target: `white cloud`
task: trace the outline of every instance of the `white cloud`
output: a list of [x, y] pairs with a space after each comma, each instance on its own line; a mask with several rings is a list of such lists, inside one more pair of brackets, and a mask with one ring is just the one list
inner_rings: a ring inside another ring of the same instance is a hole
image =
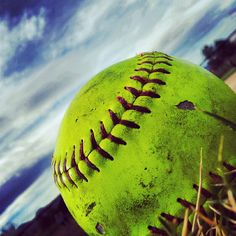
[[5, 121], [4, 125], [0, 125], [0, 138], [12, 131], [12, 132], [0, 142], [0, 165], [5, 167], [2, 171], [0, 177], [0, 185], [8, 180], [10, 176], [14, 175], [19, 169], [30, 166], [37, 161], [43, 156], [53, 151], [58, 130], [59, 125], [63, 115], [70, 101], [83, 83], [95, 73], [95, 68], [90, 58], [91, 54], [84, 56], [83, 61], [78, 61], [78, 52], [76, 51], [62, 57], [54, 60], [46, 65], [39, 67], [34, 71], [30, 70], [30, 74], [22, 80], [18, 81], [15, 77], [0, 81], [0, 90], [2, 91], [0, 103], [0, 117], [5, 117]]
[[[48, 58], [52, 58], [56, 57], [66, 50], [71, 50], [77, 48], [86, 47], [86, 54], [93, 54], [93, 50], [99, 49], [99, 54], [93, 60], [98, 61], [101, 59], [105, 61], [110, 56], [109, 60], [112, 62], [126, 58], [138, 52], [143, 51], [157, 50], [169, 53], [176, 49], [189, 32], [194, 24], [200, 20], [212, 7], [220, 7], [223, 3], [219, 0], [180, 1], [176, 0], [161, 1], [163, 0], [151, 1], [132, 0], [128, 1], [123, 0], [117, 1], [102, 0], [98, 2], [85, 1], [71, 19], [64, 27], [64, 35], [55, 44], [55, 41], [51, 42], [50, 50], [46, 52]], [[80, 55], [81, 60], [85, 55]]]
[[27, 190], [12, 203], [0, 217], [0, 229], [4, 227], [8, 222], [13, 224], [17, 226], [23, 223], [32, 219], [38, 209], [45, 206], [50, 201], [54, 199], [58, 194], [58, 190], [54, 187], [52, 177], [47, 169]]
[[27, 13], [24, 14], [17, 25], [16, 25], [11, 29], [7, 21], [1, 20], [0, 21], [0, 33], [1, 37], [0, 42], [0, 77], [2, 72], [6, 69], [6, 65], [7, 63], [12, 57], [16, 51], [18, 47], [24, 47], [24, 45], [28, 42], [32, 40], [40, 39], [42, 36], [44, 30], [45, 24], [45, 14], [43, 9], [42, 8], [40, 12], [37, 16], [33, 16], [29, 17]]
[[231, 6], [235, 1], [236, 0], [225, 0], [220, 2], [222, 3], [219, 5], [219, 9], [222, 10], [224, 10]]

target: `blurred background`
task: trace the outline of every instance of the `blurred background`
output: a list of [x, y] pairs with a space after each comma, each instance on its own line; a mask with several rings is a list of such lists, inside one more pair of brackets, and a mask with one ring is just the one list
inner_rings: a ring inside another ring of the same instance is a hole
[[[141, 52], [155, 50], [186, 59], [202, 66], [214, 73], [236, 90], [236, 0], [123, 0], [112, 1], [108, 0], [91, 1], [79, 0], [0, 0], [0, 89], [1, 93], [0, 106], [0, 235], [84, 235], [70, 217], [53, 182], [50, 165], [59, 125], [66, 109], [76, 93], [89, 78], [109, 65], [136, 55]], [[63, 231], [69, 224], [72, 231]]]

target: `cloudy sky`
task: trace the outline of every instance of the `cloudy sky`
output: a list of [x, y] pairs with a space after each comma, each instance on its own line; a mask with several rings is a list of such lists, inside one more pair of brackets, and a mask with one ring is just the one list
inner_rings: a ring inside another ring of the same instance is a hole
[[201, 50], [205, 44], [211, 44], [217, 39], [227, 37], [236, 27], [236, 0], [119, 0], [115, 1], [105, 0], [64, 0], [0, 0], [0, 89], [1, 93], [0, 108], [0, 229], [10, 223], [18, 225], [32, 218], [37, 210], [52, 200], [59, 193], [52, 182], [50, 164], [59, 125], [66, 108], [75, 94], [86, 81], [93, 75], [109, 65], [132, 56], [143, 51], [156, 50], [187, 59], [197, 64], [202, 62]]

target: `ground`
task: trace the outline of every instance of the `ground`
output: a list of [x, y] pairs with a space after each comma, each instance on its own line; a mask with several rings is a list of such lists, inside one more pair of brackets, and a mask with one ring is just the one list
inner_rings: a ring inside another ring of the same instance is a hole
[[236, 71], [228, 77], [225, 81], [226, 85], [227, 83], [236, 93]]

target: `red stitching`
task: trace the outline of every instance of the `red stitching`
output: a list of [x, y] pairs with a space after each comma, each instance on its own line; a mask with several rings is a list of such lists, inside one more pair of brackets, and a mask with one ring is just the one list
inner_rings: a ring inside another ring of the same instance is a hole
[[66, 170], [66, 159], [67, 161], [66, 157], [63, 164], [63, 173], [65, 173], [67, 178], [71, 184], [77, 187], [76, 183], [73, 181], [69, 174], [68, 170]]
[[168, 214], [163, 212], [162, 214], [161, 212], [161, 216], [167, 220], [168, 221], [176, 225], [179, 225], [183, 220], [184, 219]]
[[236, 170], [236, 168], [228, 163], [224, 162], [223, 161], [223, 165], [228, 171], [232, 171]]
[[193, 203], [189, 202], [186, 200], [179, 198], [177, 198], [177, 202], [178, 202], [183, 206], [186, 208], [192, 209], [193, 206], [195, 209], [195, 205]]
[[129, 78], [137, 81], [138, 81], [143, 85], [147, 84], [148, 83], [153, 83], [161, 85], [165, 85], [167, 84], [163, 81], [159, 79], [149, 79], [139, 76], [132, 76]]
[[92, 129], [90, 131], [90, 138], [93, 149], [97, 150], [99, 154], [100, 153], [103, 157], [105, 157], [106, 159], [113, 160], [115, 159], [107, 152], [100, 147], [97, 143], [95, 139], [94, 133]]
[[[77, 175], [83, 180], [88, 181], [84, 174], [80, 171], [77, 163], [75, 159], [75, 145], [72, 154], [70, 168], [66, 169], [66, 164], [67, 158], [64, 159], [63, 168], [63, 173], [61, 173], [60, 169], [61, 163], [59, 160], [58, 163], [54, 162], [54, 180], [59, 187], [61, 187], [57, 178], [58, 176], [62, 185], [68, 188], [62, 178], [62, 174], [64, 173], [69, 182], [74, 186], [78, 187], [74, 181], [69, 174], [69, 170], [72, 168], [75, 168]], [[85, 161], [88, 167], [99, 172], [100, 171], [98, 167], [90, 161], [88, 157], [93, 150], [96, 150], [99, 154], [105, 158], [111, 160], [115, 159], [106, 151], [100, 147], [95, 138], [93, 130], [91, 128], [90, 133], [90, 140], [92, 147], [92, 149], [86, 157], [83, 146], [83, 140], [81, 140], [79, 153], [79, 157], [81, 161]], [[133, 121], [123, 120], [117, 116], [118, 115], [109, 108], [109, 114], [112, 121], [114, 125], [120, 124], [125, 126], [129, 128], [139, 129], [141, 127]], [[133, 110], [137, 111], [141, 113], [151, 113], [150, 109], [146, 107], [135, 105], [133, 103], [129, 103], [122, 97], [118, 96], [117, 99], [124, 108], [126, 110]], [[102, 139], [108, 138], [112, 142], [122, 145], [126, 145], [126, 142], [122, 139], [111, 134], [107, 132], [104, 125], [102, 121], [100, 123], [100, 131]], [[126, 86], [125, 89], [133, 94], [136, 98], [140, 96], [147, 96], [153, 98], [158, 98], [161, 96], [152, 91], [148, 91], [138, 90], [135, 88]], [[136, 75], [129, 78], [140, 82], [143, 86], [148, 83], [154, 83], [159, 85], [163, 85], [167, 84], [164, 81], [157, 78], [151, 79]], [[170, 74], [170, 72], [163, 68], [153, 69], [142, 68], [138, 68], [134, 71], [144, 71], [148, 73], [148, 78], [151, 73], [159, 72], [165, 74]], [[144, 53], [142, 59], [150, 58], [154, 59], [161, 58], [173, 61], [168, 55], [154, 56], [150, 53]], [[164, 64], [168, 66], [172, 66], [169, 62], [165, 61], [160, 61], [154, 62], [146, 60], [137, 64], [143, 64], [147, 63], [152, 65], [152, 67], [157, 64]]]
[[93, 168], [91, 169], [95, 170], [99, 172], [100, 171], [99, 168], [90, 161], [86, 155], [85, 157], [83, 146], [83, 140], [81, 140], [80, 147], [80, 159], [84, 161], [86, 162], [84, 163], [86, 163], [88, 167]]
[[114, 125], [120, 124], [125, 126], [131, 128], [139, 129], [140, 127], [139, 125], [132, 121], [119, 119], [117, 115], [110, 109], [109, 108], [109, 113]]
[[155, 93], [151, 91], [146, 91], [138, 90], [132, 87], [125, 86], [124, 88], [135, 96], [137, 97], [142, 96], [148, 96], [152, 98], [160, 98], [160, 95]]
[[[201, 195], [208, 199], [209, 198], [213, 197], [212, 196], [212, 194], [207, 190], [205, 188], [201, 187]], [[199, 186], [197, 184], [193, 184], [193, 188], [198, 192], [199, 190]]]
[[115, 125], [119, 124], [120, 120], [118, 116], [110, 109], [107, 111], [109, 111], [110, 117], [112, 120], [114, 125]]
[[156, 59], [165, 59], [170, 61], [174, 61], [173, 60], [170, 56], [166, 55], [156, 56], [157, 57], [153, 56], [147, 55], [149, 56], [144, 56], [138, 60], [149, 59], [147, 58]]
[[61, 184], [69, 190], [69, 189], [65, 183], [62, 177], [62, 174], [60, 170], [60, 160], [58, 163], [58, 167], [57, 168], [58, 174]]
[[151, 113], [150, 109], [149, 109], [146, 107], [135, 105], [131, 104], [133, 103], [129, 103], [122, 97], [118, 96], [117, 99], [121, 104], [124, 108], [126, 110], [133, 110], [143, 113]]
[[138, 129], [141, 127], [139, 125], [134, 122], [127, 120], [121, 120], [120, 123], [121, 124], [127, 127], [132, 128]]
[[76, 172], [79, 177], [87, 182], [88, 182], [88, 180], [85, 176], [79, 169], [76, 163], [75, 156], [75, 151], [73, 151], [72, 156], [71, 164], [71, 168], [75, 168]]
[[154, 65], [159, 64], [164, 64], [168, 66], [172, 66], [173, 65], [166, 61], [160, 61], [154, 62], [150, 61], [146, 60], [148, 61], [143, 61], [137, 64], [139, 65], [146, 64], [150, 64], [154, 66]]
[[218, 184], [219, 183], [223, 183], [223, 181], [222, 177], [212, 172], [209, 172], [209, 175], [214, 182], [214, 183]]
[[114, 159], [109, 153], [104, 150], [99, 146], [97, 148], [98, 153], [99, 153], [105, 158], [110, 160], [114, 160]]
[[165, 74], [170, 74], [170, 72], [163, 68], [154, 69], [142, 68], [138, 68], [134, 70], [137, 71], [143, 71], [148, 73], [149, 74], [155, 73], [158, 72]]
[[168, 236], [168, 234], [165, 230], [152, 226], [148, 226], [149, 231], [154, 235], [163, 236]]
[[85, 157], [83, 145], [83, 140], [81, 140], [80, 145], [80, 158], [81, 160], [85, 160], [86, 157]]
[[111, 141], [118, 144], [126, 145], [126, 143], [123, 139], [116, 137], [111, 134], [108, 134], [102, 121], [100, 121], [100, 131], [103, 139], [107, 138]]

